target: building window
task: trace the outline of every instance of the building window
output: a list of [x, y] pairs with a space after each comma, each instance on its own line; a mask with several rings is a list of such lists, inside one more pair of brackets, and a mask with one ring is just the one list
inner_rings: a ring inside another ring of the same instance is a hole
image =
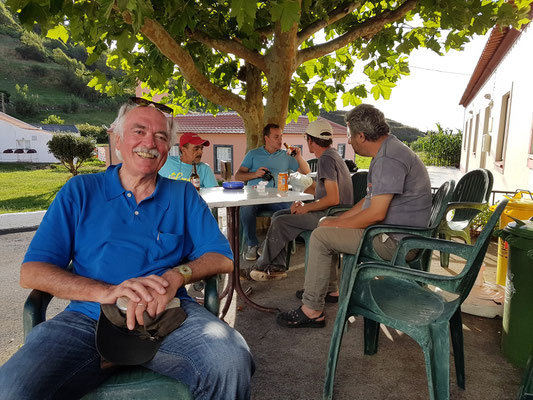
[[345, 156], [346, 144], [342, 143], [338, 144], [337, 145], [337, 151], [342, 158], [346, 157]]
[[505, 159], [505, 153], [507, 141], [510, 113], [511, 97], [510, 99], [511, 92], [507, 92], [502, 98], [498, 134], [496, 147], [495, 160], [496, 165], [502, 172]]
[[478, 139], [479, 126], [480, 118], [480, 113], [477, 113], [476, 116], [475, 120], [475, 124], [473, 140], [473, 153], [474, 157], [476, 155]]
[[531, 118], [531, 134], [529, 138], [529, 153], [527, 157], [527, 167], [533, 169], [533, 118]]
[[467, 120], [465, 126], [465, 128], [463, 138], [463, 150], [466, 150], [466, 145], [468, 137], [468, 132], [471, 122], [471, 120]]
[[214, 157], [214, 173], [220, 173], [220, 161], [231, 161], [231, 168], [232, 174], [234, 170], [233, 167], [233, 145], [213, 145]]

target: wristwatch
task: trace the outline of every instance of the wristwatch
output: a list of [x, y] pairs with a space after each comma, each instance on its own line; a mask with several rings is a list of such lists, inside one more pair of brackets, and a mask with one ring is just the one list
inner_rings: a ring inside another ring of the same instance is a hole
[[184, 264], [173, 268], [182, 275], [184, 280], [184, 285], [188, 284], [190, 282], [192, 274], [192, 270], [188, 265]]

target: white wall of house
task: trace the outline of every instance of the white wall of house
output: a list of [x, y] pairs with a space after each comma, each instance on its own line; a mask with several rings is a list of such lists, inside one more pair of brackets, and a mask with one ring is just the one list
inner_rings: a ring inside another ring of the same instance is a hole
[[[59, 162], [49, 151], [47, 144], [52, 137], [52, 133], [36, 129], [31, 129], [29, 125], [27, 129], [23, 128], [25, 124], [17, 120], [13, 124], [8, 117], [0, 119], [0, 162], [25, 162], [48, 163], [55, 163]], [[36, 153], [2, 153], [7, 149], [34, 149]]]
[[478, 168], [486, 168], [492, 171], [495, 179], [494, 190], [506, 190], [527, 189], [533, 191], [533, 28], [530, 24], [521, 34], [481, 89], [465, 109], [465, 119], [461, 163], [461, 170], [465, 172]]

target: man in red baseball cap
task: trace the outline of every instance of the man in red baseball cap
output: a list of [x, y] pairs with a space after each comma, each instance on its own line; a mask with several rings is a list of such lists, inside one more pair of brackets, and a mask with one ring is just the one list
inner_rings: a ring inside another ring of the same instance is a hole
[[161, 175], [171, 179], [190, 180], [193, 169], [193, 164], [196, 164], [197, 172], [200, 178], [200, 188], [215, 187], [219, 185], [211, 168], [208, 164], [201, 162], [201, 158], [203, 153], [203, 148], [210, 145], [209, 141], [201, 138], [198, 134], [189, 132], [182, 135], [179, 140], [180, 156], [169, 156], [165, 164], [158, 173]]

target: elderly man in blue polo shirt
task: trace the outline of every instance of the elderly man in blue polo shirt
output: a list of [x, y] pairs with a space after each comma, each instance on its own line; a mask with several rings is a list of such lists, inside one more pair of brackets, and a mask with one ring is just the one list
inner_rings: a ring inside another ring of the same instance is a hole
[[[302, 156], [299, 147], [294, 148], [296, 152], [294, 156], [289, 156], [286, 151], [281, 150], [282, 144], [282, 132], [279, 126], [275, 124], [267, 124], [263, 130], [263, 134], [265, 145], [256, 149], [250, 150], [246, 155], [240, 167], [235, 175], [236, 180], [247, 182], [247, 185], [255, 185], [263, 179], [268, 170], [272, 176], [268, 183], [267, 187], [277, 187], [278, 179], [278, 173], [282, 172], [297, 171], [307, 175], [310, 171], [309, 166]], [[257, 260], [258, 241], [256, 230], [256, 216], [261, 211], [267, 210], [273, 212], [289, 208], [291, 203], [264, 204], [249, 206], [244, 206], [240, 208], [240, 220], [242, 224], [248, 247], [245, 253], [245, 259], [250, 261]]]
[[[184, 285], [211, 275], [230, 272], [232, 268], [232, 254], [228, 243], [221, 233], [205, 202], [200, 198], [191, 183], [167, 179], [158, 175], [175, 135], [174, 123], [159, 110], [167, 106], [145, 101], [140, 104], [132, 103], [122, 105], [114, 128], [117, 154], [123, 163], [108, 168], [105, 173], [75, 176], [63, 187], [48, 210], [28, 249], [22, 265], [20, 283], [25, 288], [34, 288], [71, 301], [65, 311], [35, 327], [20, 350], [0, 368], [0, 399], [79, 398], [104, 382], [117, 369], [106, 368], [95, 346], [95, 332], [101, 304], [115, 304], [120, 297], [127, 298], [127, 327], [132, 330], [136, 324], [142, 325], [145, 311], [152, 317], [162, 312], [171, 299], [178, 297], [188, 316], [184, 323], [165, 338], [154, 358], [141, 365], [147, 368], [186, 383], [195, 398], [210, 399], [246, 399], [250, 397], [250, 379], [254, 366], [248, 346], [240, 334], [188, 297]], [[65, 270], [72, 263], [72, 272]]]

